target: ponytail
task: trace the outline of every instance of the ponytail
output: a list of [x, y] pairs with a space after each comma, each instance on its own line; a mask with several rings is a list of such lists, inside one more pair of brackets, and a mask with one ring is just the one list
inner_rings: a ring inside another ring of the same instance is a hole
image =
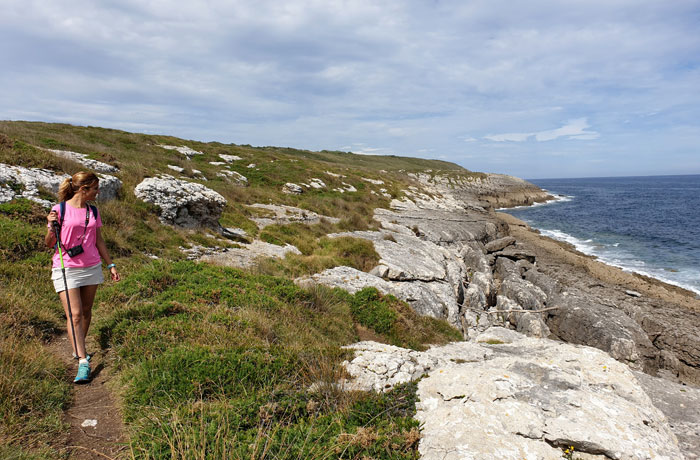
[[100, 179], [92, 172], [87, 172], [81, 171], [76, 173], [72, 176], [65, 179], [59, 186], [58, 195], [59, 202], [70, 200], [81, 187], [86, 186], [91, 186]]

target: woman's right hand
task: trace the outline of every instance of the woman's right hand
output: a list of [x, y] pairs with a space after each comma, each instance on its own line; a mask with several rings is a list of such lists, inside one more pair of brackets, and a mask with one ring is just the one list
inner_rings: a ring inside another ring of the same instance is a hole
[[52, 228], [54, 222], [58, 221], [58, 215], [56, 211], [54, 210], [52, 210], [47, 216], [47, 220], [50, 228], [51, 226]]

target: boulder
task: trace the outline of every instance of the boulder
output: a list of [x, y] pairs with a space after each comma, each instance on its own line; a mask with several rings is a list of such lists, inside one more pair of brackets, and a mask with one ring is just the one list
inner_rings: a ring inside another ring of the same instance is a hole
[[313, 188], [318, 189], [326, 188], [326, 185], [321, 179], [317, 178], [312, 178], [309, 182], [309, 186]]
[[220, 230], [221, 234], [226, 238], [237, 241], [247, 243], [249, 242], [249, 237], [246, 231], [240, 228], [222, 227]]
[[163, 148], [169, 150], [174, 150], [184, 155], [189, 159], [196, 155], [202, 155], [203, 152], [195, 150], [187, 146], [177, 146], [163, 145], [159, 146]]
[[505, 236], [507, 237], [500, 238], [496, 240], [491, 241], [485, 245], [485, 250], [489, 253], [500, 251], [505, 248], [515, 243], [515, 238], [511, 236]]
[[227, 202], [223, 196], [203, 185], [175, 178], [169, 175], [162, 175], [145, 179], [135, 187], [135, 195], [139, 198], [158, 207], [160, 219], [164, 223], [185, 227], [207, 226], [215, 228], [219, 227], [218, 220]]
[[325, 270], [320, 273], [295, 279], [295, 283], [302, 286], [308, 286], [319, 284], [331, 287], [338, 287], [354, 294], [356, 292], [367, 287], [373, 287], [385, 294], [391, 294], [404, 301], [418, 314], [447, 320], [456, 327], [461, 329], [459, 314], [460, 310], [451, 285], [443, 281], [426, 282], [422, 281], [407, 282], [395, 281], [389, 281], [377, 276], [348, 267], [341, 266]]
[[542, 319], [540, 314], [526, 312], [517, 314], [516, 327], [517, 331], [530, 337], [545, 338], [550, 335], [550, 330]]
[[592, 297], [578, 290], [574, 290], [560, 294], [548, 304], [559, 308], [548, 313], [547, 325], [555, 336], [564, 341], [577, 344], [583, 344], [601, 349], [607, 352], [616, 359], [627, 364], [633, 369], [642, 370], [645, 366], [656, 362], [657, 351], [640, 325], [622, 311], [610, 306], [601, 304]]
[[462, 259], [467, 268], [475, 272], [481, 272], [491, 274], [492, 269], [488, 260], [484, 253], [483, 245], [476, 242], [465, 244], [459, 252]]
[[227, 169], [224, 169], [217, 173], [217, 177], [223, 177], [228, 179], [239, 185], [244, 185], [244, 186], [248, 184], [248, 179], [244, 176], [238, 172]]
[[120, 179], [119, 179], [114, 176], [105, 174], [97, 173], [99, 180], [99, 193], [97, 198], [98, 202], [102, 202], [109, 201], [116, 199], [122, 187], [122, 183]]
[[292, 194], [299, 194], [303, 193], [303, 188], [297, 184], [291, 183], [287, 183], [283, 186], [282, 191], [283, 193]]
[[509, 246], [502, 250], [492, 253], [497, 257], [503, 257], [508, 258], [514, 261], [525, 260], [531, 263], [535, 263], [536, 257], [534, 253], [525, 249], [514, 246]]
[[268, 212], [270, 216], [260, 217], [252, 217], [251, 219], [261, 229], [269, 225], [277, 224], [278, 225], [284, 225], [292, 223], [298, 223], [311, 225], [320, 223], [324, 219], [332, 223], [338, 223], [341, 219], [332, 217], [320, 215], [311, 211], [295, 207], [283, 205], [263, 204], [253, 204], [248, 207], [264, 210]]
[[255, 266], [260, 259], [271, 258], [283, 258], [288, 254], [302, 254], [295, 246], [289, 245], [280, 246], [268, 243], [259, 240], [255, 240], [249, 244], [241, 244], [241, 248], [230, 248], [219, 253], [203, 255], [199, 260], [223, 266], [241, 268], [250, 268]]
[[[0, 202], [6, 202], [16, 198], [25, 198], [38, 203], [47, 208], [53, 206], [54, 202], [40, 197], [40, 192], [45, 191], [57, 195], [60, 184], [70, 176], [45, 169], [33, 168], [27, 168], [20, 166], [12, 166], [0, 163]], [[100, 190], [97, 201], [108, 201], [116, 198], [123, 183], [115, 176], [97, 173], [100, 183]]]
[[547, 298], [543, 291], [533, 284], [526, 280], [514, 276], [510, 276], [501, 283], [499, 293], [510, 299], [519, 305], [524, 309], [529, 310], [539, 310], [544, 308]]
[[515, 274], [517, 272], [515, 263], [511, 259], [504, 257], [499, 257], [495, 259], [494, 268], [494, 274], [498, 279], [503, 280]]
[[541, 289], [545, 294], [547, 298], [551, 298], [555, 295], [561, 292], [561, 287], [557, 281], [547, 275], [540, 272], [536, 269], [533, 268], [526, 271], [523, 278], [525, 279]]
[[58, 156], [70, 159], [79, 163], [94, 171], [104, 173], [114, 173], [120, 170], [116, 167], [106, 163], [91, 159], [85, 154], [69, 151], [49, 149], [47, 150]]
[[20, 166], [13, 166], [0, 163], [0, 186], [3, 186], [0, 196], [4, 202], [19, 198], [25, 198], [38, 203], [49, 209], [53, 205], [52, 201], [40, 198], [40, 189], [56, 194], [60, 185], [69, 175], [55, 172], [47, 169], [31, 168], [27, 168]]
[[471, 342], [454, 343], [420, 352], [365, 342], [352, 346], [357, 356], [344, 364], [354, 379], [349, 384], [354, 389], [387, 391], [392, 385], [408, 380], [421, 373], [428, 373], [418, 383], [417, 419], [421, 424], [420, 454], [422, 459], [519, 460], [529, 458], [558, 460], [564, 456], [564, 449], [574, 446], [576, 452], [591, 458], [627, 460], [638, 459], [682, 459], [678, 443], [664, 415], [653, 404], [629, 369], [600, 350], [542, 339], [528, 338], [513, 331], [491, 328]]

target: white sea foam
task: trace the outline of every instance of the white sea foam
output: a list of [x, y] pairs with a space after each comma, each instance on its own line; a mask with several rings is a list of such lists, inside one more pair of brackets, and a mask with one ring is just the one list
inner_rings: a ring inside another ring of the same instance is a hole
[[697, 285], [697, 281], [700, 277], [700, 271], [691, 269], [685, 269], [681, 271], [673, 272], [673, 276], [669, 276], [669, 271], [665, 268], [650, 267], [645, 261], [639, 260], [619, 248], [620, 242], [609, 245], [594, 243], [592, 239], [582, 240], [557, 229], [553, 230], [540, 229], [541, 234], [557, 240], [566, 242], [572, 245], [579, 251], [588, 255], [596, 256], [600, 261], [628, 272], [632, 272], [657, 279], [664, 282], [689, 290], [700, 296], [700, 286]]
[[519, 209], [523, 209], [536, 207], [543, 206], [555, 203], [562, 202], [567, 202], [572, 200], [575, 196], [556, 195], [552, 195], [553, 199], [542, 202], [536, 202], [530, 205], [519, 206], [515, 207], [505, 208], [499, 208], [495, 211], [510, 211]]

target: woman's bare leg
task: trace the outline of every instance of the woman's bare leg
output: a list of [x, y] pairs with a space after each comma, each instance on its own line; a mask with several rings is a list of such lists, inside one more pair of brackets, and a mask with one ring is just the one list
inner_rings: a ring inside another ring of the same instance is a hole
[[[85, 335], [82, 326], [82, 302], [80, 292], [80, 288], [68, 289], [68, 297], [70, 300], [70, 304], [72, 316], [72, 325], [70, 320], [71, 316], [69, 313], [66, 291], [59, 292], [59, 296], [63, 305], [67, 320], [68, 338], [74, 353], [79, 357], [86, 358], [85, 347]], [[73, 339], [73, 330], [75, 333], [75, 345], [77, 349], [75, 349]]]
[[98, 285], [88, 285], [80, 288], [80, 293], [82, 309], [82, 323], [81, 323], [83, 335], [83, 343], [85, 341], [91, 322], [93, 304]]

